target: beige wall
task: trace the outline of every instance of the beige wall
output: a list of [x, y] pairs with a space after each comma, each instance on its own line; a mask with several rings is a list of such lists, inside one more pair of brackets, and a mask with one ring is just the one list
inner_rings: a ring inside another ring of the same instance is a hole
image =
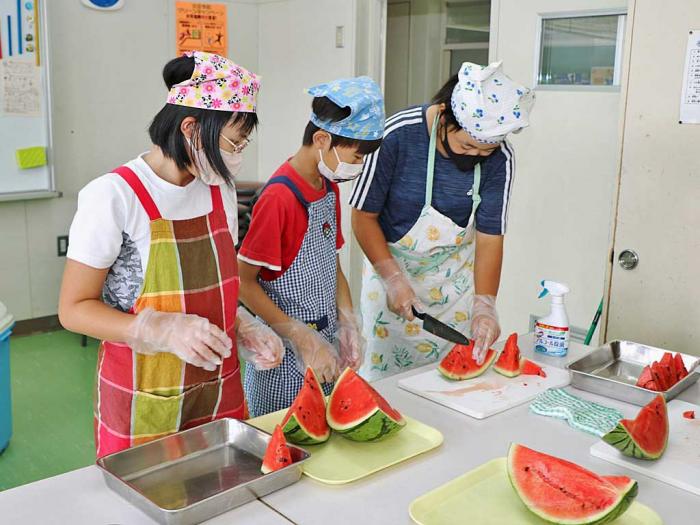
[[[566, 302], [571, 325], [587, 328], [603, 294], [609, 243], [613, 192], [616, 176], [618, 146], [619, 92], [536, 91], [537, 98], [529, 129], [512, 138], [517, 158], [516, 176], [511, 203], [499, 306], [504, 333], [527, 329], [530, 314], [547, 314], [549, 306], [547, 300], [537, 301], [538, 282], [545, 278], [567, 282], [572, 290]], [[527, 85], [533, 85], [537, 18], [540, 13], [625, 7], [625, 0], [493, 0], [492, 19], [497, 26], [493, 59], [503, 60], [506, 73]]]
[[[67, 234], [76, 205], [77, 193], [88, 181], [137, 155], [148, 147], [146, 129], [151, 118], [163, 104], [165, 93], [161, 72], [164, 63], [174, 55], [174, 0], [127, 1], [123, 10], [108, 13], [87, 9], [77, 1], [47, 2], [53, 101], [53, 157], [57, 188], [64, 196], [59, 199], [6, 203], [0, 202], [0, 298], [18, 320], [55, 314], [61, 275], [65, 259], [56, 256], [56, 236]], [[219, 1], [229, 3], [230, 56], [251, 70], [257, 71], [258, 9], [256, 2]], [[247, 154], [242, 178], [257, 178], [257, 153], [254, 146]]]

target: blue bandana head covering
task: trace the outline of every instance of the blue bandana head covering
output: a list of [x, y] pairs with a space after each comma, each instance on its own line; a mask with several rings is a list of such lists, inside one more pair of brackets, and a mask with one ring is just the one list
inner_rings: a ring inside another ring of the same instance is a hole
[[384, 102], [380, 88], [372, 79], [366, 76], [336, 80], [309, 88], [306, 92], [314, 97], [326, 97], [340, 107], [350, 108], [351, 112], [349, 116], [343, 120], [334, 122], [322, 120], [312, 112], [310, 119], [316, 126], [334, 135], [360, 140], [374, 140], [383, 138], [385, 119]]

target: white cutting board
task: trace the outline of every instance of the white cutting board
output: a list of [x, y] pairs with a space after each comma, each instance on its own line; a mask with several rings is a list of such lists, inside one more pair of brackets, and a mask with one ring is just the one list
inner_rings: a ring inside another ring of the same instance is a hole
[[[615, 448], [602, 441], [598, 442], [591, 447], [590, 453], [594, 456], [641, 473], [647, 476], [677, 487], [695, 494], [700, 495], [700, 406], [692, 404], [679, 400], [673, 400], [668, 403], [669, 426], [669, 439], [666, 451], [659, 460], [653, 461], [634, 459], [623, 455]], [[695, 410], [696, 420], [690, 420], [683, 418], [682, 413], [690, 410]], [[623, 411], [626, 417], [633, 418], [640, 409], [634, 406], [631, 410]]]
[[423, 373], [399, 380], [398, 384], [400, 388], [477, 419], [482, 419], [504, 411], [532, 400], [540, 393], [549, 388], [560, 388], [568, 385], [570, 381], [569, 371], [539, 364], [547, 374], [546, 378], [530, 375], [521, 375], [514, 378], [508, 378], [497, 373], [490, 368], [482, 375], [473, 379], [461, 381], [452, 381], [443, 377], [436, 368]]

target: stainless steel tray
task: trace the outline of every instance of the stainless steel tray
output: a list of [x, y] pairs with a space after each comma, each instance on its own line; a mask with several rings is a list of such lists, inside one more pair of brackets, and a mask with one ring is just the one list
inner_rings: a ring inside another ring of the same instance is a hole
[[298, 481], [302, 474], [302, 463], [310, 456], [303, 449], [290, 445], [293, 463], [278, 471], [265, 475], [260, 472], [263, 456], [270, 438], [268, 434], [241, 421], [233, 419], [222, 419], [101, 458], [97, 462], [109, 487], [160, 523], [170, 525], [185, 525], [199, 523]]
[[[644, 367], [660, 360], [666, 350], [628, 341], [612, 341], [568, 365], [572, 375], [571, 385], [580, 389], [641, 406], [650, 402], [658, 393], [635, 386], [636, 382]], [[685, 354], [680, 354], [690, 374], [668, 390], [662, 393], [668, 402], [698, 380], [700, 374], [694, 370], [700, 361], [698, 357]]]

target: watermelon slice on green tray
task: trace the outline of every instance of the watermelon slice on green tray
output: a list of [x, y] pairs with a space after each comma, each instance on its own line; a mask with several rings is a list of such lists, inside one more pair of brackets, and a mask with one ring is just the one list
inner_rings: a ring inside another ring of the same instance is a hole
[[509, 336], [503, 349], [493, 367], [494, 371], [507, 377], [515, 377], [520, 375], [521, 359], [520, 351], [517, 343], [518, 337], [516, 333], [514, 333]]
[[625, 477], [602, 477], [574, 463], [530, 449], [518, 444], [511, 444], [508, 455], [508, 476], [517, 494], [528, 509], [541, 518], [552, 523], [574, 525], [594, 524], [600, 525], [612, 522], [624, 513], [637, 495], [638, 488], [635, 481]]
[[669, 434], [669, 423], [666, 403], [663, 395], [658, 395], [648, 404], [642, 408], [634, 420], [622, 419], [613, 430], [604, 435], [602, 440], [620, 450], [623, 455], [639, 459], [654, 460], [659, 459], [663, 454], [666, 448]]
[[538, 365], [532, 361], [521, 357], [520, 374], [525, 375], [536, 375], [545, 378], [547, 377], [546, 372]]
[[290, 442], [301, 445], [311, 445], [326, 442], [330, 436], [330, 429], [326, 420], [326, 404], [321, 385], [312, 368], [307, 367], [303, 385], [286, 414], [281, 424], [285, 436]]
[[292, 464], [291, 453], [285, 439], [282, 429], [280, 425], [276, 425], [267, 447], [262, 463], [261, 472], [265, 474], [281, 469]]
[[438, 371], [445, 377], [452, 380], [465, 380], [474, 378], [483, 374], [492, 363], [496, 356], [496, 352], [491, 349], [488, 350], [483, 363], [479, 366], [473, 358], [474, 341], [472, 340], [469, 345], [455, 345], [439, 364]]
[[346, 368], [337, 381], [328, 401], [326, 416], [330, 427], [342, 436], [354, 441], [370, 442], [382, 440], [402, 430], [406, 423], [401, 414], [396, 410], [363, 379], [352, 368]]

